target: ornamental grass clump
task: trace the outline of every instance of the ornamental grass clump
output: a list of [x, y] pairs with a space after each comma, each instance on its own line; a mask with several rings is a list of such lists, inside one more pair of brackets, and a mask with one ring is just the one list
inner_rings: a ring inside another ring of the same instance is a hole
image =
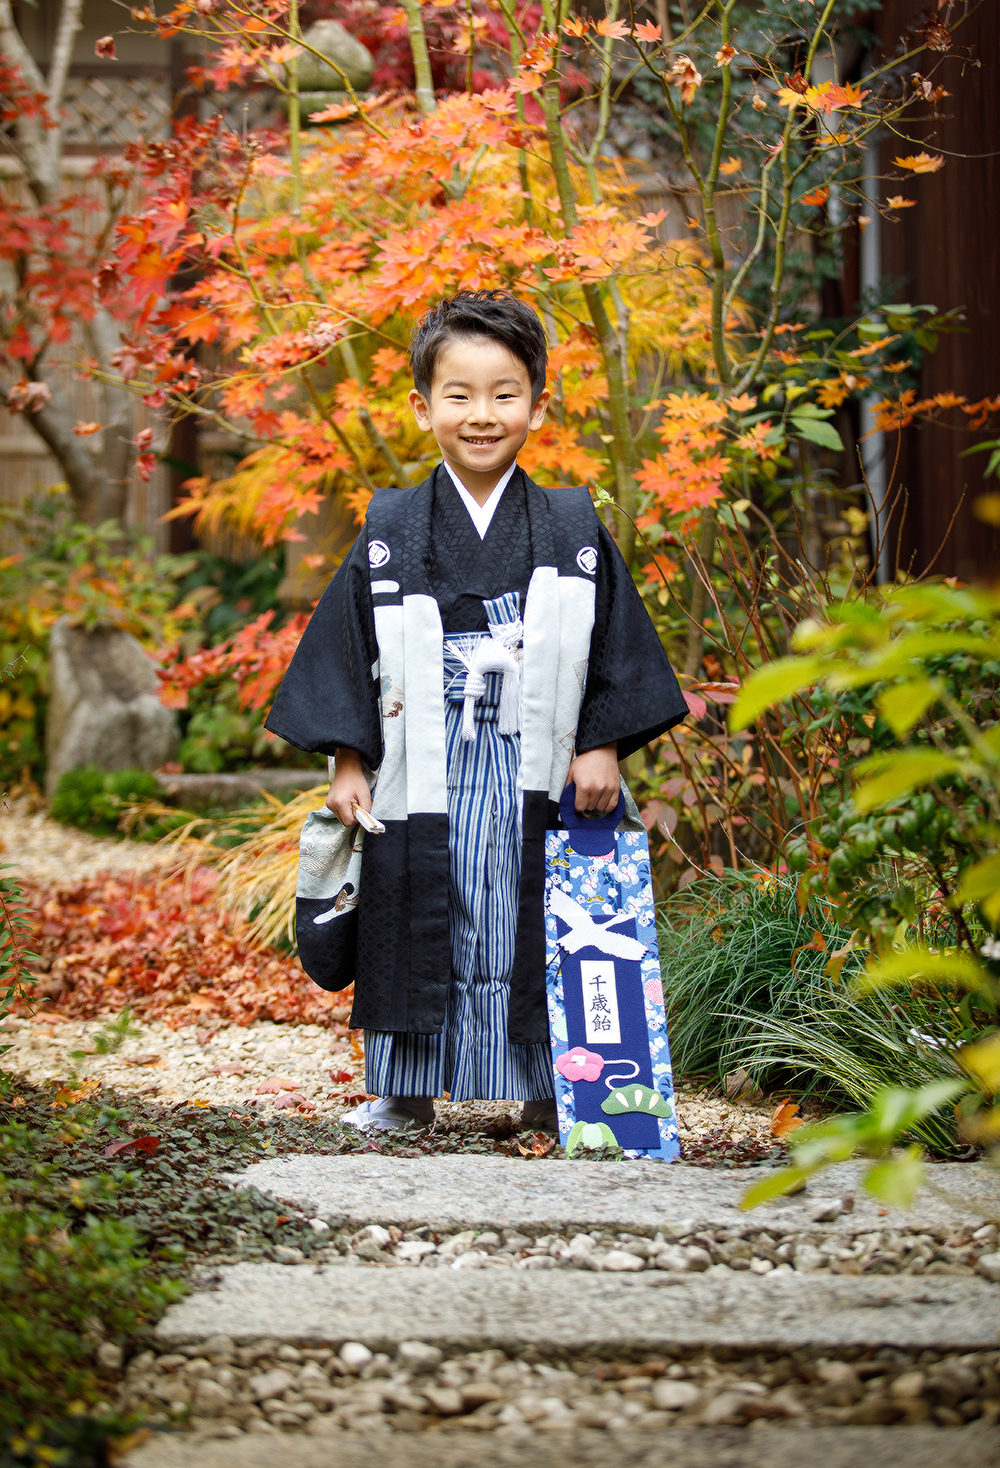
[[[947, 1013], [939, 995], [915, 989], [911, 994], [854, 993], [850, 980], [863, 969], [866, 951], [851, 948], [852, 930], [835, 921], [830, 904], [813, 899], [800, 913], [794, 876], [732, 873], [719, 880], [694, 884], [668, 904], [660, 937], [664, 987], [675, 1067], [680, 1074], [709, 1075], [718, 1080], [743, 1067], [763, 1089], [780, 1088], [808, 1094], [835, 1105], [866, 1105], [886, 1085], [916, 1086], [957, 1076], [957, 1068], [946, 1052]], [[954, 1152], [958, 1146], [952, 1118], [947, 1113], [921, 1122], [915, 1133], [937, 1151]]]

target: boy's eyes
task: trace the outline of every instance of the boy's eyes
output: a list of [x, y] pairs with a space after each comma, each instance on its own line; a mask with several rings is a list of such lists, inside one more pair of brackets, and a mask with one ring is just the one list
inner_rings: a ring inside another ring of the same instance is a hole
[[[467, 401], [468, 397], [465, 393], [457, 392], [450, 392], [445, 395], [447, 400], [452, 401]], [[517, 398], [518, 394], [512, 392], [496, 393], [496, 400], [505, 400]]]

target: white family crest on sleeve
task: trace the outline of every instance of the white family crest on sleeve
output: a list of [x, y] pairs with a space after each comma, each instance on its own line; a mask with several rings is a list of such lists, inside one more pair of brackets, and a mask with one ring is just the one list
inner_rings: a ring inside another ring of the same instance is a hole
[[368, 553], [369, 563], [372, 568], [378, 569], [387, 564], [391, 557], [391, 550], [383, 540], [374, 540], [369, 543]]
[[598, 561], [598, 553], [595, 547], [589, 546], [585, 546], [578, 553], [576, 559], [577, 563], [581, 570], [590, 575], [595, 573]]

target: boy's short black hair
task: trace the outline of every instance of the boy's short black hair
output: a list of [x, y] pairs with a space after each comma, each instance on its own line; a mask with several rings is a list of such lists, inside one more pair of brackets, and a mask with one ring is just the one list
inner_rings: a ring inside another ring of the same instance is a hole
[[415, 388], [425, 399], [429, 399], [437, 356], [446, 342], [460, 338], [482, 337], [499, 342], [523, 363], [528, 373], [533, 403], [546, 386], [547, 348], [543, 326], [536, 312], [508, 292], [499, 290], [457, 291], [426, 313], [410, 340], [410, 359]]

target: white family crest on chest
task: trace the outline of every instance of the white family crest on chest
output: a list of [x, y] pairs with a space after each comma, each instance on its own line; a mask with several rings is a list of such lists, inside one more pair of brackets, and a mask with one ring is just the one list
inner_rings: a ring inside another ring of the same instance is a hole
[[578, 553], [576, 559], [578, 567], [587, 574], [592, 575], [596, 570], [598, 559], [598, 553], [595, 547], [585, 546]]
[[383, 540], [374, 540], [369, 543], [368, 556], [370, 567], [378, 569], [386, 565], [391, 558], [391, 550]]

